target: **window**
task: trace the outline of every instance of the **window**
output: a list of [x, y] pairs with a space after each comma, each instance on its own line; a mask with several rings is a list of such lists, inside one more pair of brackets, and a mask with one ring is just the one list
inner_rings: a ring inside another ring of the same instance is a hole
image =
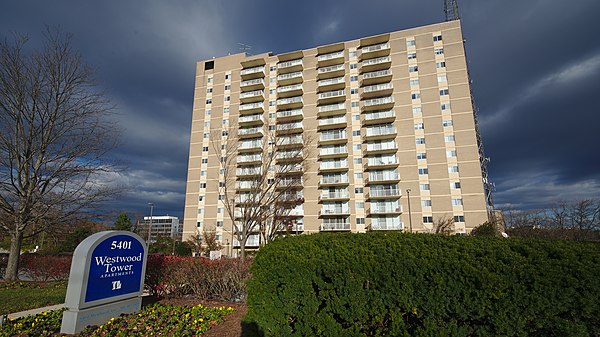
[[225, 200], [225, 196], [223, 194], [219, 194], [218, 199], [219, 200]]
[[228, 131], [222, 131], [222, 136], [228, 136]]
[[217, 213], [224, 213], [224, 208], [217, 208]]
[[276, 89], [269, 89], [269, 94], [275, 94], [276, 93]]
[[454, 142], [455, 140], [455, 136], [453, 135], [448, 135], [443, 138], [445, 138], [445, 142]]
[[208, 163], [208, 159], [207, 158], [203, 158], [202, 161], [203, 164], [207, 164]]
[[199, 198], [199, 201], [203, 201], [204, 200], [204, 196], [200, 195], [202, 196], [199, 196], [198, 200]]
[[353, 159], [353, 163], [356, 165], [362, 165], [362, 158], [358, 157], [360, 158], [355, 158]]
[[413, 92], [411, 95], [411, 99], [415, 100], [416, 99], [420, 99], [420, 92]]
[[359, 188], [355, 188], [355, 194], [362, 194], [363, 192], [363, 188], [361, 187], [357, 187]]
[[356, 63], [352, 63], [351, 65], [350, 63], [350, 69], [357, 69], [357, 64]]
[[460, 182], [452, 182], [450, 183], [451, 189], [460, 189], [461, 187]]
[[204, 124], [205, 128], [209, 128], [210, 126], [210, 121], [206, 121]]
[[431, 207], [432, 205], [432, 203], [430, 199], [425, 199], [421, 200], [421, 203], [422, 207]]
[[208, 110], [207, 109], [205, 113], [207, 114], [205, 115], [211, 115], [211, 110], [209, 109]]
[[276, 82], [276, 78], [274, 77], [270, 77], [269, 82], [271, 83], [275, 83]]
[[351, 105], [351, 107], [355, 108], [353, 107], [359, 107], [359, 102], [352, 102]]
[[223, 182], [219, 182], [219, 187], [225, 187], [225, 183]]
[[202, 172], [201, 170], [201, 176], [206, 176], [207, 172], [203, 170]]
[[425, 144], [425, 138], [416, 138], [416, 144]]
[[197, 223], [197, 227], [200, 228], [202, 228], [203, 224], [203, 222], [202, 221], [198, 221]]
[[409, 73], [413, 73], [418, 71], [418, 66], [410, 66], [409, 69]]
[[225, 80], [229, 80], [231, 76], [230, 74], [225, 74]]
[[208, 88], [207, 91], [207, 93], [212, 93], [213, 92], [213, 88]]
[[431, 216], [423, 216], [423, 223], [433, 223], [433, 217]]
[[353, 120], [355, 121], [359, 121], [360, 119], [360, 115], [356, 114], [355, 113], [352, 117]]
[[447, 156], [448, 158], [455, 157], [457, 157], [457, 151], [455, 150], [448, 150], [447, 152], [446, 150]]
[[208, 184], [204, 183], [200, 183], [200, 188], [206, 188], [206, 185]]
[[422, 108], [420, 107], [413, 107], [412, 110], [413, 114], [421, 114], [422, 112]]
[[231, 90], [231, 85], [225, 85], [224, 90], [227, 91]]
[[358, 180], [363, 178], [363, 176], [362, 172], [356, 172], [358, 173], [354, 173], [354, 176], [355, 180]]
[[276, 117], [276, 113], [271, 112], [271, 114], [270, 112], [268, 116], [269, 118], [270, 119], [274, 119]]
[[356, 150], [360, 151], [361, 149], [361, 145], [359, 144], [353, 144], [354, 151], [355, 150]]
[[442, 35], [434, 35], [433, 37], [433, 41], [442, 41]]
[[225, 113], [229, 113], [230, 109], [228, 108], [224, 108], [223, 112]]
[[210, 137], [210, 133], [204, 133], [203, 136], [204, 139], [208, 139]]
[[268, 129], [271, 131], [276, 130], [276, 125], [269, 125]]
[[276, 102], [274, 101], [269, 101], [268, 105], [271, 107], [274, 106], [276, 106]]
[[440, 55], [444, 54], [444, 52], [443, 48], [435, 48], [434, 51], [435, 55]]
[[454, 216], [454, 222], [464, 222], [464, 215], [456, 215], [458, 216]]
[[269, 70], [272, 71], [274, 71], [278, 68], [275, 66], [270, 66]]
[[356, 208], [359, 209], [364, 209], [364, 202], [356, 202]]
[[217, 221], [216, 223], [216, 227], [220, 227], [219, 228], [223, 227], [224, 224], [223, 221]]
[[358, 81], [358, 76], [351, 76], [350, 79], [351, 82], [355, 82]]
[[428, 168], [419, 168], [418, 170], [418, 174], [421, 175], [427, 175], [428, 173]]
[[365, 219], [363, 218], [356, 218], [356, 223], [359, 224], [365, 224]]
[[422, 160], [426, 159], [426, 153], [417, 153], [417, 158], [418, 160]]
[[424, 128], [424, 124], [422, 123], [418, 123], [414, 124], [414, 129], [417, 130], [423, 130]]
[[409, 61], [411, 59], [416, 59], [417, 56], [415, 52], [411, 52], [413, 53], [408, 53], [407, 58], [408, 56]]
[[226, 149], [226, 145], [224, 143], [221, 147], [222, 150], [225, 150]]
[[352, 136], [360, 136], [360, 130], [357, 130], [352, 132]]
[[350, 51], [349, 53], [349, 57], [356, 57], [357, 55], [357, 51]]
[[410, 86], [418, 86], [419, 84], [419, 80], [417, 79], [411, 79], [410, 82]]
[[442, 89], [439, 91], [440, 95], [440, 96], [444, 96], [449, 95], [449, 89], [445, 88], [447, 89]]
[[463, 205], [463, 203], [462, 198], [453, 198], [452, 201], [452, 205], [455, 206], [459, 206]]
[[206, 102], [206, 104], [212, 104], [212, 99], [207, 99]]
[[413, 39], [407, 39], [406, 41], [407, 47], [415, 46], [416, 44], [415, 40]]
[[205, 147], [203, 147], [203, 152], [207, 152], [209, 149], [207, 146]]
[[443, 127], [449, 127], [453, 125], [453, 121], [451, 120], [443, 120]]
[[438, 83], [442, 83], [447, 82], [447, 76], [445, 75], [439, 75], [441, 76], [437, 76], [437, 81]]
[[459, 171], [459, 167], [457, 166], [449, 166], [448, 171], [450, 173], [458, 173]]
[[227, 125], [228, 123], [228, 119], [223, 119], [222, 121], [222, 125]]
[[200, 214], [204, 213], [204, 209], [203, 208], [199, 208], [198, 210], [198, 214]]
[[350, 93], [353, 94], [358, 94], [358, 89], [351, 89]]
[[446, 66], [445, 61], [441, 61], [443, 62], [436, 62], [436, 68], [445, 68]]
[[420, 190], [425, 191], [429, 191], [430, 189], [430, 184], [426, 183], [428, 184], [420, 184]]
[[213, 78], [212, 77], [208, 77], [207, 79], [207, 83], [212, 83]]

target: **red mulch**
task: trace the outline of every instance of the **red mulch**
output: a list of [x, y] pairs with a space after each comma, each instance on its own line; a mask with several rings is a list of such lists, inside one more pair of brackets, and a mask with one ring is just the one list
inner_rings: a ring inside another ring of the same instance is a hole
[[210, 301], [191, 298], [181, 298], [179, 299], [164, 299], [159, 301], [159, 303], [177, 305], [194, 305], [201, 304], [208, 307], [233, 307], [235, 311], [225, 316], [223, 323], [213, 327], [202, 335], [206, 337], [246, 337], [242, 332], [242, 321], [247, 311], [247, 307], [245, 303], [237, 303], [217, 301]]

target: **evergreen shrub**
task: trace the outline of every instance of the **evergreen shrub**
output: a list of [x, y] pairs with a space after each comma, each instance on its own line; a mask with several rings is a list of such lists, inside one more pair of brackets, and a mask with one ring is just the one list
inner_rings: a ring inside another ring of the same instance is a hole
[[581, 243], [562, 241], [550, 241], [392, 233], [344, 234], [330, 233], [290, 237], [275, 241], [260, 250], [251, 268], [252, 278], [248, 284], [248, 312], [246, 323], [254, 326], [264, 336], [525, 336], [600, 336], [600, 245], [596, 243]]

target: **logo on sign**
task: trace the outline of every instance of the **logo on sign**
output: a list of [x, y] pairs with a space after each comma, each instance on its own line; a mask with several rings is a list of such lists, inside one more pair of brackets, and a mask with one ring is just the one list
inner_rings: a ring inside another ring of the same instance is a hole
[[118, 281], [113, 281], [112, 284], [112, 290], [122, 289], [121, 288], [121, 281], [117, 280]]

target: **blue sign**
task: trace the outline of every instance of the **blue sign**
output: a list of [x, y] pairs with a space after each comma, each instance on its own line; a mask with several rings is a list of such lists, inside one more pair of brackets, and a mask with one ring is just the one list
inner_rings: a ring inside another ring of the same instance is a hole
[[98, 244], [91, 255], [87, 286], [85, 293], [85, 302], [89, 302], [132, 293], [137, 293], [141, 291], [140, 287], [144, 284], [142, 279], [145, 253], [143, 244], [134, 237], [129, 235], [115, 235], [107, 238]]

